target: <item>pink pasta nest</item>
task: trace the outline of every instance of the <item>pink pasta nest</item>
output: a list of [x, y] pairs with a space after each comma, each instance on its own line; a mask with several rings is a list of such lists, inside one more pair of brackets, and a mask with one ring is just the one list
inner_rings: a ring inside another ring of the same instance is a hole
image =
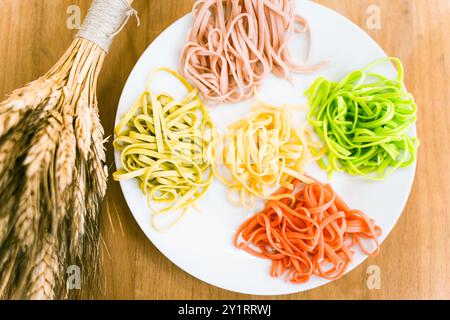
[[[215, 102], [238, 102], [252, 96], [254, 90], [269, 72], [273, 72], [278, 76], [287, 78], [291, 72], [303, 73], [316, 71], [322, 67], [324, 63], [308, 66], [295, 63], [288, 48], [288, 42], [294, 32], [306, 33], [311, 42], [309, 28], [305, 19], [294, 13], [294, 0], [198, 0], [193, 7], [194, 23], [188, 37], [188, 42], [182, 50], [180, 66], [182, 75], [198, 87], [207, 100]], [[308, 62], [311, 52], [311, 45], [308, 47]]]

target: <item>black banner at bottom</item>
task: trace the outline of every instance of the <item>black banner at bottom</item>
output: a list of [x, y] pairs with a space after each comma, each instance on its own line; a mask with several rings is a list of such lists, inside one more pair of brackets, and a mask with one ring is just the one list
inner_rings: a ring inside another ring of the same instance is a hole
[[366, 315], [382, 317], [386, 315], [386, 309], [399, 309], [404, 314], [423, 310], [429, 305], [433, 307], [433, 311], [450, 306], [447, 301], [344, 301], [268, 300], [240, 300], [236, 301], [222, 300], [181, 301], [175, 300], [129, 301], [102, 301], [0, 301], [0, 309], [4, 315], [10, 310], [15, 316], [19, 316], [22, 312], [31, 313], [35, 312], [48, 316], [52, 315], [78, 317], [84, 318], [98, 315], [102, 317], [109, 315], [128, 319], [133, 316], [148, 319], [264, 319], [276, 319], [286, 316], [298, 318], [309, 315], [324, 317], [325, 316], [343, 316], [351, 318], [358, 315], [360, 310]]

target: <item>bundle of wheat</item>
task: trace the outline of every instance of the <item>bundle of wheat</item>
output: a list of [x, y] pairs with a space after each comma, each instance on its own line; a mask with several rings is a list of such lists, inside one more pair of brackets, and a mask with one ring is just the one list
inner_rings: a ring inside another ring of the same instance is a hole
[[94, 0], [81, 30], [67, 51], [55, 66], [44, 76], [13, 92], [9, 98], [0, 104], [0, 299], [62, 299], [70, 296], [66, 283], [66, 268], [71, 265], [81, 266], [83, 286], [90, 287], [98, 274], [99, 258], [99, 213], [101, 202], [106, 190], [107, 172], [105, 167], [104, 134], [99, 118], [96, 95], [96, 82], [112, 38], [119, 32], [130, 16], [137, 13], [130, 6], [132, 0]]

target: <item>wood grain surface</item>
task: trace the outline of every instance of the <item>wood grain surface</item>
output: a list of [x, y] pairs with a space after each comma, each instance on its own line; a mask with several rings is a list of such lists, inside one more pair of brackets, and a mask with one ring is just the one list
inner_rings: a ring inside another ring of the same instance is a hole
[[[416, 178], [407, 206], [396, 226], [383, 244], [381, 256], [370, 259], [341, 279], [311, 291], [293, 295], [272, 297], [276, 299], [450, 299], [450, 111], [450, 43], [448, 33], [450, 29], [450, 0], [319, 0], [318, 2], [348, 17], [372, 36], [389, 54], [400, 57], [405, 64], [407, 88], [415, 95], [419, 108], [418, 133], [422, 143], [419, 154]], [[98, 299], [256, 299], [260, 297], [242, 295], [222, 290], [199, 281], [176, 267], [157, 250], [140, 230], [126, 204], [118, 184], [110, 181], [103, 218], [104, 285]], [[67, 27], [68, 12], [78, 5], [84, 17], [91, 0], [0, 0], [0, 98], [47, 71], [69, 45], [76, 31]], [[121, 92], [127, 78], [137, 60], [149, 44], [168, 26], [191, 9], [192, 1], [178, 0], [136, 0], [133, 5], [139, 12], [141, 23], [140, 27], [132, 20], [115, 40], [100, 77], [98, 88], [102, 122], [108, 135], [112, 133], [115, 114]], [[377, 265], [381, 273], [381, 289], [368, 289], [368, 266]], [[369, 30], [367, 23], [369, 15], [379, 9], [382, 27]], [[108, 162], [113, 163], [111, 143], [108, 143]]]

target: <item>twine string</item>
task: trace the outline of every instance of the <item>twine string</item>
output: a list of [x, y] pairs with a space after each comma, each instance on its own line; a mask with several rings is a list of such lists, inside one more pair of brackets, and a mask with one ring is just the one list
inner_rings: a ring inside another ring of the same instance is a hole
[[92, 6], [91, 6], [80, 30], [76, 36], [91, 41], [107, 52], [115, 36], [121, 32], [131, 17], [135, 15], [138, 27], [140, 23], [137, 11], [133, 8], [132, 8], [127, 0], [94, 0]]

